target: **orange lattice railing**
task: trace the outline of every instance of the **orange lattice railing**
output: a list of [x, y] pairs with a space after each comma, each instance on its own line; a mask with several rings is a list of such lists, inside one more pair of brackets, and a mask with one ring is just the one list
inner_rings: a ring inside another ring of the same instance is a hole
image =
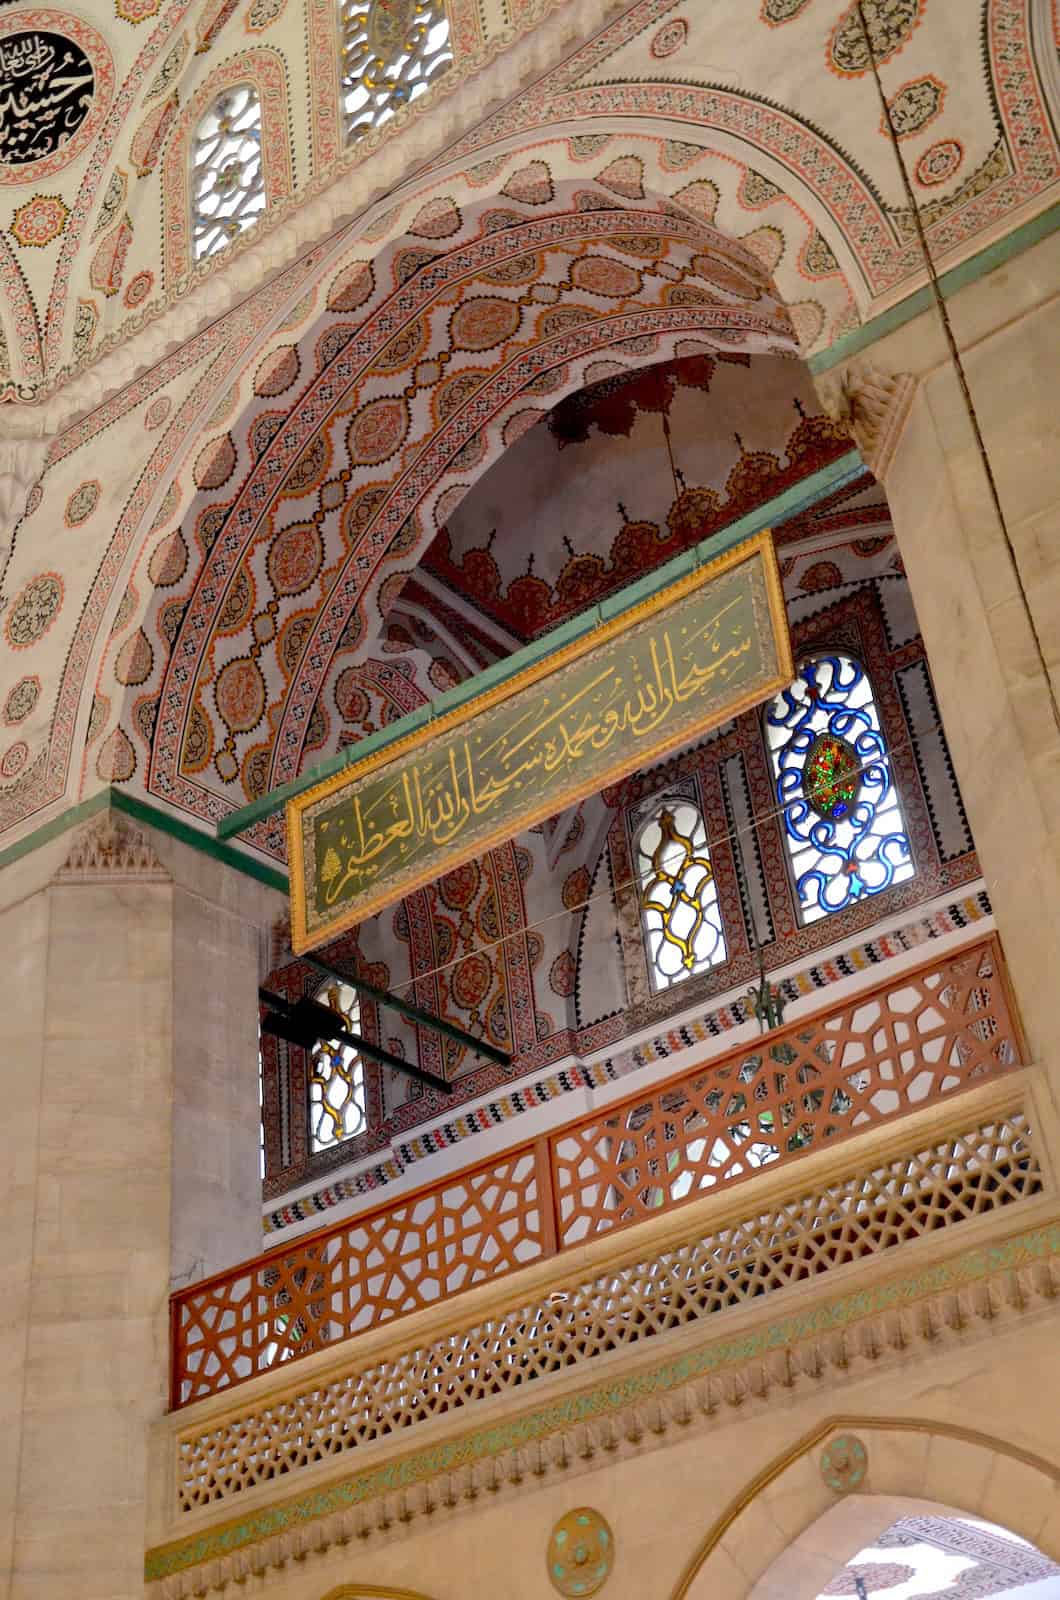
[[182, 1290], [172, 1297], [172, 1406], [180, 1406], [587, 1240], [748, 1177], [761, 1167], [784, 1161], [918, 1109], [1022, 1062], [1022, 1047], [997, 940], [992, 936], [855, 995], [841, 1006], [804, 1018], [555, 1132]]

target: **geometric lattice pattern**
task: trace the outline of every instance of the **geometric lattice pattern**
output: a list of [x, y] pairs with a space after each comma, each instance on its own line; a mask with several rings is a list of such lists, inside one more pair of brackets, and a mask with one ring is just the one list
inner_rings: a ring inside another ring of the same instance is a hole
[[221, 249], [261, 215], [266, 203], [261, 154], [261, 108], [257, 92], [248, 84], [242, 84], [221, 94], [199, 122], [192, 159], [194, 200], [193, 255], [196, 261]]
[[542, 1212], [538, 1206], [534, 1150], [523, 1149], [483, 1167], [454, 1175], [442, 1186], [390, 1203], [384, 1208], [208, 1280], [173, 1298], [174, 1358], [172, 1405], [184, 1404], [408, 1312], [414, 1311], [545, 1256]]
[[486, 1163], [177, 1292], [173, 1297], [172, 1406], [183, 1405], [591, 1238], [747, 1177], [762, 1166], [788, 1160], [928, 1104], [1020, 1063], [1019, 1037], [1008, 1002], [998, 943], [990, 937], [855, 996], [839, 1009], [788, 1025], [653, 1090]]
[[564, 1130], [553, 1139], [553, 1155], [561, 1247], [571, 1245], [613, 1227], [640, 1220], [686, 1198], [742, 1178], [758, 1168], [923, 1106], [1019, 1061], [1017, 1038], [1007, 1001], [997, 945], [992, 940], [851, 999], [841, 1010], [770, 1032], [759, 1045], [735, 1053], [648, 1094]]
[[1038, 1194], [1043, 1183], [1025, 1115], [1017, 1110], [816, 1190], [744, 1215], [740, 1222], [647, 1258], [638, 1258], [510, 1309], [308, 1390], [247, 1407], [210, 1430], [181, 1439], [178, 1458], [178, 1498], [183, 1513], [201, 1509], [428, 1420], [589, 1364], [598, 1357], [698, 1324], [725, 1311]]

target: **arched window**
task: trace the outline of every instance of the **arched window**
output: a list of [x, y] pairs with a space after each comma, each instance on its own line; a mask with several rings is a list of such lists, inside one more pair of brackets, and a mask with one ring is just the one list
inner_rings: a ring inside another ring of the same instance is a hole
[[355, 139], [368, 129], [381, 125], [400, 107], [424, 93], [435, 76], [452, 60], [449, 25], [444, 0], [411, 0], [411, 4], [392, 0], [340, 0], [341, 88], [347, 140]]
[[257, 91], [250, 83], [241, 83], [221, 92], [197, 124], [192, 153], [192, 257], [197, 261], [219, 251], [262, 213], [267, 203], [262, 159], [261, 105]]
[[726, 946], [704, 820], [698, 806], [684, 796], [663, 798], [638, 833], [636, 843], [636, 869], [639, 878], [641, 914], [653, 988], [660, 992], [726, 960]]
[[[364, 1131], [366, 1127], [366, 1109], [364, 1067], [360, 1056], [351, 1045], [338, 1041], [319, 1043], [310, 1057], [308, 1084], [310, 1146], [312, 1154], [328, 1149]], [[339, 1028], [356, 1034], [359, 1026], [359, 1003], [356, 991], [346, 984], [334, 983], [325, 986], [315, 998], [337, 1013]]]
[[915, 869], [870, 682], [861, 664], [851, 657], [835, 653], [806, 661], [792, 685], [773, 700], [766, 714], [766, 730], [802, 922], [807, 924], [913, 876]]

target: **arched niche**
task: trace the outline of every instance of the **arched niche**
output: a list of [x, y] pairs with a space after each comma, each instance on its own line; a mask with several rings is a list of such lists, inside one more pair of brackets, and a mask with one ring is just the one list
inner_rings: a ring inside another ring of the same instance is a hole
[[[999, 1525], [1036, 1545], [1046, 1556], [1060, 1560], [1060, 1465], [1010, 1442], [962, 1425], [915, 1419], [843, 1417], [814, 1430], [777, 1457], [728, 1503], [691, 1557], [667, 1600], [776, 1600], [814, 1600], [836, 1571], [900, 1517], [929, 1510], [936, 1515], [974, 1516]], [[868, 1453], [864, 1477], [847, 1495], [829, 1486], [821, 1470], [821, 1453], [840, 1435], [858, 1436]]]

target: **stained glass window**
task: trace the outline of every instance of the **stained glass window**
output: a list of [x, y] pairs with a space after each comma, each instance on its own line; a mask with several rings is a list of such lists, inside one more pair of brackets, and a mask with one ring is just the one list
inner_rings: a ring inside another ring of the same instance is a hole
[[448, 19], [443, 0], [340, 0], [341, 82], [347, 138], [351, 140], [388, 120], [399, 107], [419, 97], [452, 59]]
[[662, 800], [637, 837], [637, 870], [639, 874], [641, 915], [654, 989], [660, 992], [726, 960], [726, 947], [704, 820], [698, 806], [685, 797]]
[[258, 218], [267, 204], [262, 169], [260, 101], [254, 87], [244, 83], [221, 93], [198, 124], [192, 158], [193, 213], [192, 246], [195, 261], [216, 253]]
[[775, 781], [802, 920], [806, 925], [914, 876], [915, 868], [871, 685], [859, 661], [838, 653], [806, 661], [792, 685], [773, 700], [765, 719]]
[[[366, 1126], [364, 1067], [360, 1055], [353, 1047], [339, 1040], [318, 1044], [311, 1057], [309, 1075], [309, 1113], [312, 1153], [327, 1149], [363, 1131]], [[346, 984], [329, 984], [317, 996], [318, 1001], [337, 1013], [337, 1026], [348, 1032], [357, 1033], [359, 1025], [359, 1004], [356, 992]]]

